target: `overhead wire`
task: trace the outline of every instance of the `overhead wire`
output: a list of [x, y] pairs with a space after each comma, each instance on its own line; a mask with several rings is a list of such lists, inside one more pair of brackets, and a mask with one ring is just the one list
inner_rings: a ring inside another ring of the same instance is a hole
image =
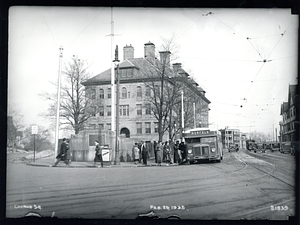
[[59, 45], [56, 40], [47, 22], [45, 18], [44, 17], [43, 13], [41, 11], [40, 7], [38, 6], [39, 11], [43, 19], [43, 20], [45, 23], [54, 41], [56, 45], [57, 48]]

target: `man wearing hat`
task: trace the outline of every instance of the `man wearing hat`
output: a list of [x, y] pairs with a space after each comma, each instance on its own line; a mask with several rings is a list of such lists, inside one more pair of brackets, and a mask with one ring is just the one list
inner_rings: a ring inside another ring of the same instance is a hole
[[56, 158], [57, 160], [53, 166], [54, 167], [58, 166], [57, 165], [60, 161], [64, 161], [66, 165], [70, 165], [71, 164], [71, 160], [67, 159], [67, 151], [69, 150], [69, 146], [68, 146], [66, 138], [63, 138], [63, 141], [60, 148], [60, 153]]
[[95, 150], [95, 154], [94, 163], [94, 167], [96, 167], [96, 163], [99, 162], [101, 163], [101, 168], [103, 168], [103, 161], [102, 154], [102, 150], [99, 145], [99, 143], [96, 139], [95, 142], [95, 147], [96, 145]]

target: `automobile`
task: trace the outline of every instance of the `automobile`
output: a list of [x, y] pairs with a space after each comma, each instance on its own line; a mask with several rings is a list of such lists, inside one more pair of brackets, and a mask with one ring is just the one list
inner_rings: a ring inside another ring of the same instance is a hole
[[254, 151], [255, 154], [257, 150], [257, 144], [255, 143], [249, 143], [248, 148], [249, 151], [252, 151], [250, 150]]
[[281, 145], [280, 149], [280, 153], [293, 153], [293, 149], [292, 151], [293, 146], [292, 142], [288, 141], [286, 142], [282, 142]]
[[235, 151], [236, 153], [239, 149], [238, 144], [231, 144], [233, 143], [229, 144], [229, 147], [228, 152]]
[[265, 153], [265, 149], [266, 151], [265, 146], [265, 145], [261, 143], [257, 143], [257, 151], [262, 151], [260, 152]]
[[271, 143], [264, 143], [263, 146], [265, 150], [270, 149], [268, 150], [272, 150]]
[[280, 150], [280, 143], [276, 142], [275, 143], [271, 143], [271, 149], [272, 153], [273, 151], [277, 151]]

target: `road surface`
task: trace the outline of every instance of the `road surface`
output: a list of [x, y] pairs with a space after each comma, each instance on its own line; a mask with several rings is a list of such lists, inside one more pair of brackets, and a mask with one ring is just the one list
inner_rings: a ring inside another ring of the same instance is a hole
[[8, 161], [7, 166], [7, 190], [6, 217], [11, 218], [23, 217], [27, 212], [37, 212], [42, 216], [64, 218], [130, 219], [136, 218], [138, 214], [153, 211], [162, 218], [175, 214], [179, 215], [181, 219], [206, 220], [216, 219], [223, 220], [259, 219], [278, 220], [286, 220], [288, 215], [295, 216], [295, 158], [290, 155], [283, 155], [278, 152], [252, 153], [244, 150], [237, 152], [224, 152], [224, 160], [220, 163], [203, 163], [194, 165], [133, 167], [89, 168], [39, 167]]

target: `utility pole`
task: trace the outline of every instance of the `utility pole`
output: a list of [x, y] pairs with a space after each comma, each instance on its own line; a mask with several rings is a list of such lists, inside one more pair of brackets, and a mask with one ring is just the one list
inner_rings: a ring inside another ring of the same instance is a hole
[[111, 108], [111, 131], [115, 132], [115, 74], [114, 57], [114, 53], [113, 55], [114, 49], [114, 29], [113, 12], [113, 6], [111, 9], [111, 101], [112, 99]]
[[59, 123], [60, 111], [59, 113], [60, 107], [60, 101], [61, 77], [62, 64], [63, 52], [63, 48], [64, 47], [60, 46], [59, 51], [59, 65], [58, 82], [57, 98], [57, 102], [56, 123], [55, 142], [54, 162], [56, 161], [56, 157], [58, 154], [58, 147], [59, 129]]
[[[114, 165], [120, 165], [119, 152], [119, 116], [120, 115], [119, 110], [119, 64], [117, 64], [116, 69], [116, 79], [117, 83], [116, 92], [116, 133], [115, 150], [115, 156]], [[115, 60], [112, 62], [117, 63], [119, 62], [118, 57], [118, 45], [116, 45], [115, 56]]]
[[181, 91], [181, 105], [182, 109], [181, 107], [182, 115], [182, 135], [183, 137], [184, 127], [184, 113], [183, 98], [183, 91]]

